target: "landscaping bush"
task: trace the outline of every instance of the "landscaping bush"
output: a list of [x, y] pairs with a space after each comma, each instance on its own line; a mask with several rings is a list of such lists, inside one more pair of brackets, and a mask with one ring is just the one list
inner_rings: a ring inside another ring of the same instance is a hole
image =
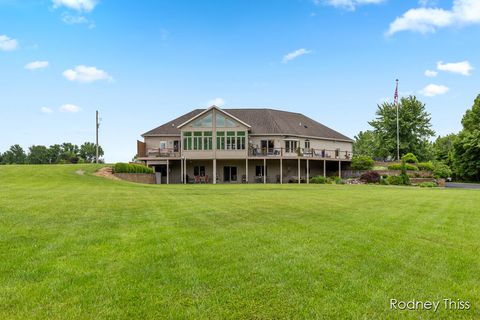
[[145, 173], [149, 174], [153, 173], [153, 169], [143, 165], [135, 164], [120, 163], [116, 163], [114, 167], [114, 172], [117, 173]]
[[401, 170], [405, 169], [406, 170], [417, 171], [419, 168], [411, 164], [407, 163], [403, 164], [392, 164], [388, 166], [388, 169], [391, 170]]
[[418, 163], [417, 166], [420, 171], [432, 171], [434, 170], [434, 166], [432, 162], [421, 162], [423, 163]]
[[372, 169], [374, 164], [374, 160], [371, 157], [367, 156], [355, 156], [352, 158], [351, 167], [352, 169], [357, 170], [368, 170]]
[[434, 182], [423, 182], [418, 185], [418, 186], [424, 188], [428, 188], [437, 187], [438, 185]]
[[336, 184], [344, 184], [344, 182], [340, 177], [336, 176], [332, 177], [333, 182]]
[[408, 153], [403, 156], [402, 156], [401, 160], [404, 162], [409, 163], [418, 163], [418, 160], [416, 156], [412, 153]]
[[328, 183], [328, 179], [326, 177], [320, 176], [315, 176], [310, 179], [310, 183], [317, 184], [324, 184]]
[[367, 183], [379, 183], [380, 181], [380, 176], [378, 172], [374, 171], [369, 171], [367, 172], [362, 174], [360, 178], [361, 181]]
[[452, 172], [449, 166], [441, 162], [436, 162], [434, 165], [434, 167], [433, 174], [436, 179], [441, 178], [445, 179], [450, 177], [452, 173]]
[[386, 180], [387, 184], [392, 185], [403, 185], [403, 178], [399, 176], [388, 176]]

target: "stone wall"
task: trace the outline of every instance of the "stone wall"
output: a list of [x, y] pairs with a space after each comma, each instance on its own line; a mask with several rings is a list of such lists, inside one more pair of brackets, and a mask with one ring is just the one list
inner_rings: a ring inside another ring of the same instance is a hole
[[136, 183], [149, 184], [155, 184], [156, 182], [155, 174], [147, 174], [127, 173], [116, 173], [115, 176], [123, 180], [124, 180]]

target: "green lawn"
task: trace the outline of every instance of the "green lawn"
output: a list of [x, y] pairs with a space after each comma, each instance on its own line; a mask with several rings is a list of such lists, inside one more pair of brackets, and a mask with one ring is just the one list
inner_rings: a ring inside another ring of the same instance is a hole
[[[106, 318], [141, 319], [182, 318], [197, 319], [350, 318], [354, 319], [419, 318], [480, 318], [480, 192], [475, 190], [452, 190], [405, 187], [342, 185], [142, 185], [104, 179], [90, 175], [97, 167], [86, 165], [52, 166], [0, 166], [0, 319], [99, 319]], [[472, 305], [470, 311], [389, 311], [389, 298], [401, 300], [436, 300], [447, 298], [468, 300]], [[86, 171], [84, 176], [74, 173], [80, 168]]]

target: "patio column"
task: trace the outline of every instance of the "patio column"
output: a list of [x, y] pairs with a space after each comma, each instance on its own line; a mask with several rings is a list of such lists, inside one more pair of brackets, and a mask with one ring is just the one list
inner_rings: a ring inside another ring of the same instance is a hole
[[302, 183], [301, 182], [300, 166], [301, 166], [300, 162], [300, 158], [298, 158], [298, 172], [297, 170], [298, 176], [298, 184]]
[[184, 184], [187, 184], [187, 178], [186, 180], [187, 174], [187, 159], [185, 158], [183, 159], [184, 163], [184, 172], [183, 170], [184, 178]]
[[213, 159], [213, 174], [212, 181], [213, 179], [213, 184], [216, 184], [216, 159]]
[[309, 184], [309, 160], [307, 157], [306, 164], [306, 172], [307, 170], [306, 175], [306, 183]]
[[167, 184], [169, 184], [169, 159], [167, 159], [167, 166], [166, 170], [167, 172], [166, 171], [167, 175]]
[[248, 169], [248, 158], [246, 158], [246, 164], [245, 169], [246, 173], [245, 177], [246, 175], [246, 183], [248, 183], [249, 170]]
[[339, 162], [339, 178], [341, 178], [341, 159]]
[[281, 157], [280, 160], [280, 184], [283, 184], [283, 162]]
[[323, 175], [326, 179], [326, 160], [322, 161], [324, 162], [323, 165]]
[[184, 160], [180, 159], [181, 163], [181, 183], [183, 183], [183, 175], [184, 177], [183, 172], [183, 164], [184, 166], [183, 161]]
[[263, 183], [266, 184], [266, 170], [267, 172], [266, 167], [266, 158], [264, 158], [264, 163], [263, 170], [264, 168], [263, 173]]

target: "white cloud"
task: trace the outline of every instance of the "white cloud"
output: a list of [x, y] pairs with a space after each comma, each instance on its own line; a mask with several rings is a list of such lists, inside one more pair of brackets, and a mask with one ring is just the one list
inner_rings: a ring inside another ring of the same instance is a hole
[[73, 69], [64, 70], [63, 75], [67, 80], [72, 81], [76, 81], [84, 83], [88, 83], [96, 81], [103, 80], [112, 81], [113, 79], [108, 73], [102, 70], [95, 67], [91, 67], [82, 65], [78, 65]]
[[81, 108], [75, 105], [71, 104], [64, 104], [59, 108], [60, 112], [71, 113], [76, 113], [82, 110], [81, 109]]
[[379, 4], [385, 1], [386, 0], [313, 0], [313, 2], [317, 5], [325, 4], [331, 6], [343, 8], [349, 10], [355, 10], [356, 7], [361, 5], [372, 4]]
[[470, 61], [464, 61], [456, 63], [444, 63], [440, 61], [440, 62], [437, 63], [437, 69], [441, 71], [443, 71], [460, 74], [466, 76], [467, 76], [471, 75], [471, 70], [472, 72], [473, 68], [469, 62]]
[[209, 107], [213, 105], [218, 106], [216, 107], [221, 107], [225, 105], [225, 100], [221, 98], [217, 97], [218, 98], [213, 99], [209, 101], [208, 100], [207, 106], [209, 106]]
[[28, 70], [35, 70], [44, 68], [48, 67], [49, 63], [48, 61], [34, 61], [25, 65], [24, 68]]
[[285, 63], [286, 63], [303, 55], [310, 54], [311, 52], [312, 51], [302, 48], [301, 48], [285, 55], [283, 58], [282, 62]]
[[11, 51], [17, 49], [18, 45], [18, 41], [15, 39], [9, 38], [8, 36], [4, 35], [0, 35], [0, 50], [5, 51]]
[[54, 8], [62, 7], [63, 6], [73, 10], [80, 11], [89, 12], [93, 10], [97, 4], [99, 2], [96, 0], [52, 0]]
[[45, 114], [49, 114], [53, 113], [53, 110], [51, 108], [45, 107], [41, 107], [40, 111]]
[[95, 27], [95, 23], [92, 21], [83, 16], [74, 16], [67, 13], [63, 13], [62, 16], [62, 21], [67, 24], [71, 25], [78, 24], [87, 24], [90, 29], [94, 28]]
[[424, 96], [431, 97], [438, 95], [442, 95], [448, 92], [449, 90], [449, 88], [443, 85], [430, 84], [421, 90], [420, 89], [420, 93], [424, 95]]
[[453, 5], [451, 10], [447, 10], [439, 8], [419, 8], [411, 9], [404, 13], [401, 17], [397, 17], [390, 25], [387, 35], [392, 35], [397, 32], [404, 31], [411, 31], [423, 33], [434, 32], [439, 28], [451, 26], [460, 26], [480, 23], [480, 1], [476, 0], [454, 0]]
[[426, 70], [424, 74], [425, 74], [426, 77], [436, 77], [438, 74], [438, 72], [433, 70]]

